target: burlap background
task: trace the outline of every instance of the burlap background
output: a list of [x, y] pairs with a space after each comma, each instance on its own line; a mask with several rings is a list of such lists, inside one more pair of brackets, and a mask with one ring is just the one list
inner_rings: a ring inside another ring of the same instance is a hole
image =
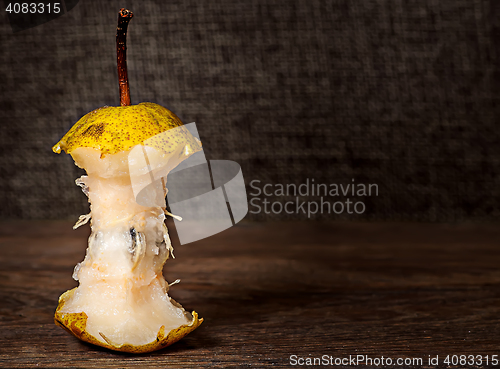
[[[185, 123], [196, 121], [208, 158], [234, 160], [241, 164], [246, 183], [258, 178], [263, 183], [301, 183], [314, 177], [316, 183], [378, 183], [379, 197], [364, 198], [367, 208], [365, 215], [329, 215], [325, 218], [446, 221], [469, 220], [495, 220], [500, 218], [500, 154], [498, 117], [500, 20], [497, 0], [403, 0], [324, 1], [316, 0], [122, 1], [81, 0], [70, 13], [36, 28], [13, 34], [5, 16], [0, 27], [0, 109], [1, 115], [0, 148], [0, 216], [4, 218], [73, 218], [88, 211], [87, 199], [73, 183], [80, 173], [67, 155], [52, 154], [51, 147], [80, 116], [102, 105], [118, 105], [115, 43], [116, 11], [125, 6], [136, 14], [129, 27], [128, 52], [132, 104], [150, 100], [172, 109]], [[250, 219], [282, 218], [286, 215], [249, 214]]]

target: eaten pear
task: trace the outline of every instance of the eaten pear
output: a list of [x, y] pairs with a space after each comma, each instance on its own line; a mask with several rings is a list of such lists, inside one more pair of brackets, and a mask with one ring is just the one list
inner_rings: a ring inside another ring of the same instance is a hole
[[[104, 107], [91, 112], [80, 119], [52, 149], [58, 154], [63, 150], [72, 156], [76, 165], [86, 170], [87, 175], [79, 178], [76, 182], [88, 197], [90, 204], [90, 214], [81, 217], [75, 227], [91, 221], [91, 230], [85, 259], [75, 267], [73, 278], [79, 282], [79, 286], [62, 294], [55, 315], [55, 322], [83, 341], [118, 351], [141, 353], [157, 350], [174, 343], [198, 327], [202, 322], [196, 312], [189, 313], [168, 295], [169, 286], [162, 274], [164, 263], [174, 253], [165, 222], [166, 209], [155, 198], [161, 197], [163, 201], [167, 190], [164, 178], [169, 171], [183, 160], [201, 149], [201, 142], [190, 134], [177, 116], [167, 109], [156, 104], [146, 103], [131, 106], [127, 79], [120, 78], [121, 107]], [[156, 194], [151, 201], [137, 202], [137, 178], [147, 177], [152, 168], [143, 168], [131, 159], [133, 152], [142, 152], [154, 156], [161, 177], [161, 194]], [[121, 8], [117, 33], [118, 67], [120, 77], [126, 76], [125, 35], [132, 12]]]

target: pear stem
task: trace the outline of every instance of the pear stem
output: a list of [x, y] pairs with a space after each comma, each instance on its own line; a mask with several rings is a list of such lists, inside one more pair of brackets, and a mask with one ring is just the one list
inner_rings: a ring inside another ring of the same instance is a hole
[[120, 102], [121, 106], [128, 106], [131, 104], [126, 58], [126, 36], [128, 25], [133, 15], [132, 11], [122, 8], [121, 8], [119, 13], [116, 37], [117, 57], [117, 63], [120, 97]]

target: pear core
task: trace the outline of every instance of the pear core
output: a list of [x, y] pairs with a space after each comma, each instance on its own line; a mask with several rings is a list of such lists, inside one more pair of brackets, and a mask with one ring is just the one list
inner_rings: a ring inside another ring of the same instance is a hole
[[[137, 106], [98, 109], [80, 119], [52, 150], [59, 153], [62, 149], [71, 154], [77, 166], [85, 169], [88, 174], [75, 181], [89, 198], [91, 211], [87, 216], [81, 216], [75, 227], [82, 225], [91, 219], [91, 233], [85, 259], [75, 267], [73, 278], [79, 282], [79, 286], [61, 295], [54, 321], [82, 340], [114, 350], [139, 353], [153, 351], [172, 344], [199, 326], [204, 319], [198, 319], [197, 313], [186, 312], [183, 307], [168, 296], [169, 285], [162, 276], [163, 266], [173, 250], [165, 223], [165, 209], [158, 205], [146, 206], [137, 203], [131, 179], [134, 175], [129, 168], [128, 156], [136, 146], [148, 144], [150, 151], [158, 152], [168, 165], [162, 174], [160, 197], [164, 198], [166, 191], [165, 183], [166, 173], [181, 161], [200, 149], [200, 142], [191, 135], [174, 114], [156, 104], [144, 103]], [[172, 128], [176, 128], [177, 132], [171, 135], [167, 143], [154, 140], [155, 136]], [[90, 127], [102, 126], [100, 133]], [[153, 129], [146, 123], [153, 121]]]

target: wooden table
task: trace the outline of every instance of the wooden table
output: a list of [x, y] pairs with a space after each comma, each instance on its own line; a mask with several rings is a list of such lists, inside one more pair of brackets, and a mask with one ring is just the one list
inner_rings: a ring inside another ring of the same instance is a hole
[[[59, 294], [77, 285], [71, 278], [74, 265], [84, 258], [89, 226], [73, 231], [69, 222], [35, 222], [5, 221], [0, 223], [0, 367], [100, 367], [183, 368], [218, 366], [285, 367], [302, 358], [328, 356], [334, 359], [364, 354], [371, 358], [422, 358], [424, 367], [438, 367], [428, 364], [428, 358], [438, 355], [441, 368], [447, 355], [482, 355], [484, 361], [500, 353], [500, 225], [442, 225], [391, 223], [323, 223], [308, 221], [297, 223], [243, 223], [220, 234], [198, 242], [175, 247], [176, 259], [167, 262], [164, 274], [169, 282], [179, 278], [183, 281], [172, 288], [171, 295], [188, 309], [197, 311], [205, 320], [200, 328], [176, 344], [161, 351], [137, 356], [113, 352], [81, 342], [53, 323], [53, 316]], [[367, 367], [361, 365], [332, 367]]]

